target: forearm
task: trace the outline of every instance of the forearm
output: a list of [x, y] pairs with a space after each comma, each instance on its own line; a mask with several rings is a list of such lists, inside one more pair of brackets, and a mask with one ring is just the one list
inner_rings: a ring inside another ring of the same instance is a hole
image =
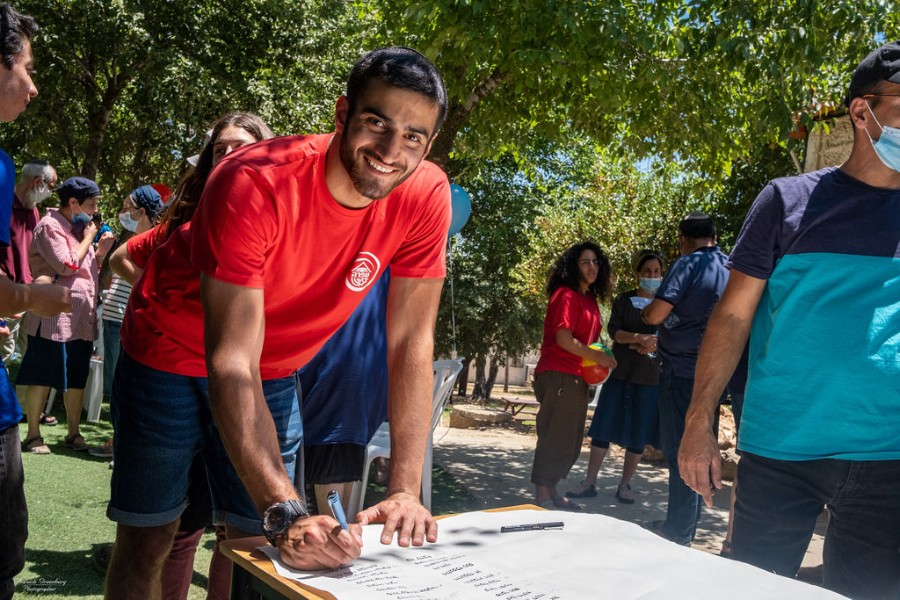
[[655, 337], [651, 334], [647, 334], [618, 330], [615, 335], [615, 341], [621, 344], [641, 344], [647, 342], [649, 338]]
[[110, 258], [109, 263], [111, 270], [127, 282], [133, 285], [144, 270], [139, 268], [132, 259], [127, 249], [127, 244], [124, 244], [115, 250]]
[[0, 277], [0, 314], [5, 315], [15, 314], [28, 309], [29, 305], [29, 286], [15, 283], [5, 277]]
[[84, 239], [80, 243], [76, 248], [75, 253], [76, 253], [77, 263], [80, 265], [84, 260], [87, 255], [89, 250], [91, 247], [93, 240], [91, 236], [85, 235]]
[[258, 373], [246, 365], [230, 363], [213, 355], [209, 361], [209, 393], [213, 415], [225, 447], [237, 473], [260, 512], [276, 502], [299, 497], [285, 471], [275, 425], [267, 406]]
[[389, 388], [388, 415], [391, 433], [391, 470], [388, 493], [409, 493], [418, 499], [425, 451], [431, 431], [433, 370], [432, 361], [433, 343], [429, 340], [416, 342], [410, 341], [390, 351], [388, 358]]
[[749, 335], [750, 321], [740, 317], [731, 312], [724, 305], [719, 305], [714, 310], [710, 318], [699, 353], [695, 374], [691, 405], [686, 416], [686, 423], [694, 423], [705, 428], [711, 428], [718, 408], [719, 400], [741, 356]]

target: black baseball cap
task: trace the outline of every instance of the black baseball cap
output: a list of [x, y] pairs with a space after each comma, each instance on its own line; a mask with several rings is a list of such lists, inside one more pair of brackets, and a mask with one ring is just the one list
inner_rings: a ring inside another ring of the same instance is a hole
[[852, 76], [848, 94], [845, 103], [849, 106], [851, 99], [871, 93], [880, 82], [885, 81], [900, 84], [900, 41], [893, 41], [885, 44], [869, 54], [857, 67]]

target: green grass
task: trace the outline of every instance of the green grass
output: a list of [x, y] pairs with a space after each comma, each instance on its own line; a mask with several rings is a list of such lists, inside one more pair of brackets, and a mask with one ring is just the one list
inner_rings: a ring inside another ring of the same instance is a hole
[[[66, 429], [61, 402], [57, 402], [54, 412], [61, 424], [53, 427], [42, 426], [42, 434], [53, 453], [41, 456], [23, 453], [26, 481], [25, 485], [29, 511], [29, 537], [26, 546], [26, 567], [16, 578], [16, 594], [21, 597], [39, 597], [45, 600], [78, 598], [101, 599], [103, 591], [103, 576], [94, 570], [92, 557], [96, 549], [114, 540], [116, 526], [105, 517], [111, 472], [108, 460], [92, 458], [86, 453], [77, 453], [63, 446]], [[439, 467], [435, 467], [433, 474], [433, 513], [437, 515], [461, 512], [477, 508], [476, 500]], [[194, 575], [189, 595], [190, 600], [205, 598], [206, 577], [215, 537], [208, 531], [203, 537], [195, 559]], [[89, 446], [100, 445], [113, 433], [106, 405], [98, 424], [82, 423], [81, 430]], [[386, 490], [372, 482], [366, 496], [367, 507], [378, 502]], [[25, 437], [26, 423], [20, 425], [20, 436]]]

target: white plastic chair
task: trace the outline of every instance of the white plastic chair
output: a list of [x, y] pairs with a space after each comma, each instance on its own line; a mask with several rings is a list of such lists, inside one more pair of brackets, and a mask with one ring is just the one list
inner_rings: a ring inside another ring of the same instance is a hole
[[[422, 475], [422, 503], [427, 509], [431, 510], [433, 439], [433, 431], [440, 422], [443, 410], [449, 400], [458, 375], [463, 366], [463, 358], [434, 361], [433, 400], [433, 408], [430, 431], [427, 442]], [[378, 457], [390, 458], [390, 431], [388, 423], [382, 423], [367, 446], [362, 476], [362, 480], [354, 483], [348, 504], [348, 515], [353, 519], [363, 506], [371, 463]]]

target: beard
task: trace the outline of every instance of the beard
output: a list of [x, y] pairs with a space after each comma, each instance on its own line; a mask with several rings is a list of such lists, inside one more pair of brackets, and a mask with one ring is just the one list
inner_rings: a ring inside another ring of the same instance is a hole
[[367, 172], [366, 155], [363, 151], [358, 150], [354, 152], [342, 138], [339, 150], [339, 154], [342, 163], [359, 195], [371, 200], [380, 200], [387, 196], [413, 173], [414, 169], [404, 173], [404, 169], [398, 169], [391, 180], [372, 175]]
[[32, 188], [25, 192], [21, 201], [24, 206], [29, 209], [33, 209], [40, 203], [50, 195], [49, 190], [39, 191]]

